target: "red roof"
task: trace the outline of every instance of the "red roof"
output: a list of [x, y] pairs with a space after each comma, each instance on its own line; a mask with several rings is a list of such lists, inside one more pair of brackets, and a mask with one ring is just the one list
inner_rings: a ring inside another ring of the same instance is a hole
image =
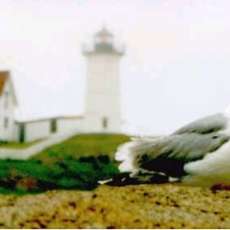
[[0, 71], [0, 95], [2, 95], [4, 87], [4, 86], [6, 82], [9, 78], [9, 72], [7, 71]]

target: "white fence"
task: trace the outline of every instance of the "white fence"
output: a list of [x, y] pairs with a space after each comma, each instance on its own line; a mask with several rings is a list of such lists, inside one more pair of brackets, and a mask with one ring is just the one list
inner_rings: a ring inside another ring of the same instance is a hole
[[4, 148], [0, 148], [0, 159], [14, 159], [23, 160], [27, 159], [32, 156], [36, 154], [53, 145], [57, 144], [66, 140], [70, 138], [78, 133], [76, 130], [63, 134], [54, 134], [52, 135], [47, 139], [31, 146], [26, 148], [20, 149], [14, 149]]

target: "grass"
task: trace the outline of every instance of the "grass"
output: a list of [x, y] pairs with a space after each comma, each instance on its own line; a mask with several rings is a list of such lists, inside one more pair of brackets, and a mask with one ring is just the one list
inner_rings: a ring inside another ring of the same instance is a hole
[[22, 194], [38, 192], [54, 189], [68, 189], [91, 190], [98, 186], [98, 181], [102, 180], [106, 180], [114, 176], [119, 172], [116, 165], [111, 161], [109, 157], [105, 155], [96, 157], [82, 157], [78, 159], [74, 159], [69, 157], [51, 164], [47, 164], [37, 160], [0, 160], [0, 193], [6, 194], [9, 193]]
[[0, 142], [0, 148], [18, 149], [22, 149], [27, 148], [31, 146], [40, 142], [42, 140], [38, 140], [34, 141], [22, 143], [16, 142]]
[[67, 157], [71, 157], [77, 159], [80, 157], [91, 156], [108, 155], [112, 159], [114, 158], [114, 154], [116, 150], [119, 145], [130, 140], [130, 137], [120, 134], [80, 134], [82, 135], [77, 135], [61, 143], [48, 148], [43, 151], [32, 157], [32, 159], [40, 160], [46, 163], [53, 163], [64, 159]]
[[88, 190], [93, 189], [98, 185], [98, 181], [108, 179], [120, 173], [114, 160], [114, 154], [120, 144], [129, 141], [130, 137], [120, 134], [85, 134], [83, 135], [77, 135], [61, 143], [48, 148], [40, 153], [27, 160], [0, 160], [0, 193], [5, 194], [11, 193], [20, 194], [33, 193], [45, 191], [51, 189], [71, 189]]

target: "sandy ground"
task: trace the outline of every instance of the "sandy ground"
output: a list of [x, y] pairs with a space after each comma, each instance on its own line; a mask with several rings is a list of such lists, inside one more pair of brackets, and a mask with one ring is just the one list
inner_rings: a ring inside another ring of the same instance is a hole
[[230, 191], [221, 191], [213, 194], [209, 189], [190, 187], [185, 187], [177, 185], [169, 185], [144, 185], [120, 187], [116, 187], [102, 186], [93, 191], [88, 192], [76, 191], [50, 191], [42, 194], [21, 196], [5, 195], [0, 195], [0, 226], [3, 228], [100, 228], [230, 228]]

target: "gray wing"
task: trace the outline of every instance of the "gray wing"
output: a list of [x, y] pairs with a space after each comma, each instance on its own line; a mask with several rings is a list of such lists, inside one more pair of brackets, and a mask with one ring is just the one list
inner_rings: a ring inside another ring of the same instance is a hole
[[195, 121], [181, 128], [174, 133], [173, 134], [193, 133], [206, 134], [216, 132], [226, 128], [227, 124], [227, 119], [224, 115], [219, 113], [214, 115], [205, 117], [201, 119]]
[[230, 139], [230, 137], [224, 134], [218, 134], [214, 133], [208, 134], [203, 135], [198, 133], [184, 133], [180, 134], [176, 134], [168, 136], [164, 138], [159, 139], [153, 143], [148, 142], [137, 145], [133, 150], [137, 158], [136, 157], [138, 167], [149, 171], [166, 173], [164, 174], [175, 177], [179, 177], [185, 174], [184, 169], [184, 165], [188, 162], [195, 161], [201, 159], [206, 155], [215, 151], [219, 148]]

